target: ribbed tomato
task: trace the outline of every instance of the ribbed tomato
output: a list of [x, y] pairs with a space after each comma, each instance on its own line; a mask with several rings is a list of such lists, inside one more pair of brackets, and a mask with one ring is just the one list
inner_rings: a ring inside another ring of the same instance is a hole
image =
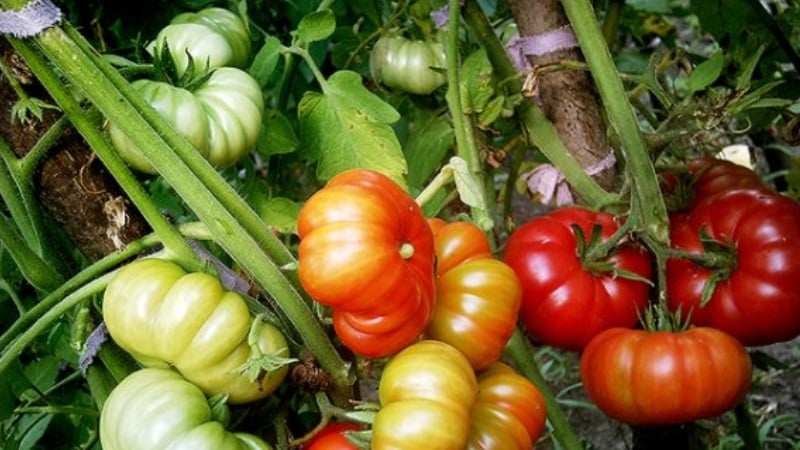
[[322, 304], [333, 307], [334, 329], [344, 345], [363, 356], [379, 357], [393, 354], [417, 340], [427, 325], [432, 313], [435, 299], [433, 235], [419, 207], [411, 196], [387, 176], [373, 170], [354, 169], [338, 174], [306, 201], [299, 214], [297, 228], [301, 240], [298, 251], [300, 283], [311, 297]]

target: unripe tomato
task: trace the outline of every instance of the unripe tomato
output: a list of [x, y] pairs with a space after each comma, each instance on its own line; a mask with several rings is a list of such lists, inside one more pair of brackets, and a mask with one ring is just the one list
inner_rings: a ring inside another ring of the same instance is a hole
[[[103, 317], [109, 333], [116, 343], [145, 366], [154, 367], [171, 366], [210, 395], [225, 394], [231, 403], [245, 403], [266, 397], [280, 385], [287, 374], [288, 365], [266, 373], [260, 379], [252, 380], [241, 370], [252, 353], [248, 338], [253, 322], [248, 306], [239, 294], [225, 290], [217, 278], [203, 273], [188, 273], [172, 262], [150, 258], [135, 261], [122, 268], [114, 275], [105, 292], [103, 300]], [[267, 322], [258, 324], [257, 345], [263, 354], [285, 358], [289, 356], [288, 343], [279, 329]]]
[[458, 350], [440, 341], [424, 340], [407, 347], [390, 360], [381, 377], [379, 388], [380, 409], [373, 422], [372, 450], [462, 449], [466, 447], [470, 425], [470, 414], [477, 394], [477, 381], [470, 363]]
[[735, 338], [715, 328], [692, 328], [684, 332], [652, 332], [622, 328], [612, 328], [596, 336], [584, 349], [581, 359], [581, 377], [585, 390], [601, 411], [613, 418], [625, 423], [636, 425], [678, 424], [717, 416], [732, 408], [743, 399], [751, 385], [751, 362], [745, 349]]
[[[224, 168], [232, 165], [253, 149], [261, 129], [264, 106], [263, 94], [257, 82], [247, 73], [239, 69], [224, 67], [215, 70], [205, 82], [193, 91], [188, 90], [163, 82], [146, 79], [137, 80], [131, 84], [135, 91], [182, 135], [216, 168]], [[157, 173], [138, 147], [112, 122], [109, 126], [109, 135], [112, 143], [127, 164], [140, 171], [153, 174]]]
[[214, 417], [208, 400], [200, 389], [174, 371], [162, 368], [145, 368], [137, 371], [126, 377], [114, 388], [104, 404], [101, 412], [99, 430], [101, 446], [106, 450], [272, 450], [271, 446], [255, 435], [244, 433], [233, 433], [226, 430], [224, 425]]
[[148, 46], [148, 50], [157, 60], [162, 58], [165, 43], [177, 70], [178, 77], [182, 76], [189, 66], [189, 60], [191, 56], [194, 67], [193, 75], [197, 75], [212, 69], [223, 67], [245, 68], [251, 54], [251, 44], [249, 31], [245, 22], [237, 15], [227, 9], [212, 7], [196, 12], [183, 13], [174, 17], [170, 24], [163, 28], [152, 43]]
[[372, 75], [376, 82], [384, 84], [388, 87], [413, 94], [428, 95], [445, 83], [446, 79], [444, 72], [446, 65], [446, 57], [443, 45], [439, 43], [416, 40], [411, 40], [398, 36], [383, 36], [376, 44], [371, 54], [370, 65]]

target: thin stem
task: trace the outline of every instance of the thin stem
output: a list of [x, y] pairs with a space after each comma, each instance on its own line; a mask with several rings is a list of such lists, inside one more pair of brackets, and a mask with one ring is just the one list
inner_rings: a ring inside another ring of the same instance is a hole
[[459, 73], [460, 65], [459, 42], [459, 34], [461, 15], [461, 0], [451, 0], [449, 4], [449, 13], [445, 45], [446, 57], [446, 72], [448, 85], [446, 99], [453, 123], [456, 145], [456, 154], [466, 161], [468, 170], [479, 182], [482, 208], [478, 207], [471, 210], [475, 223], [481, 225], [485, 232], [491, 230], [493, 221], [488, 211], [492, 209], [490, 203], [490, 197], [487, 193], [487, 179], [484, 173], [483, 166], [475, 139], [474, 132], [470, 118], [464, 113], [460, 91], [460, 78]]
[[547, 417], [553, 429], [553, 436], [561, 445], [564, 450], [579, 450], [583, 449], [581, 442], [568, 422], [566, 417], [557, 400], [540, 371], [538, 366], [532, 355], [533, 351], [527, 339], [518, 328], [510, 339], [505, 353], [513, 362], [519, 372], [535, 384], [545, 400], [547, 412]]
[[11, 222], [11, 220], [0, 211], [0, 246], [8, 251], [14, 261], [22, 274], [28, 282], [38, 290], [46, 293], [58, 288], [63, 282], [63, 278], [35, 252], [25, 244], [25, 241]]

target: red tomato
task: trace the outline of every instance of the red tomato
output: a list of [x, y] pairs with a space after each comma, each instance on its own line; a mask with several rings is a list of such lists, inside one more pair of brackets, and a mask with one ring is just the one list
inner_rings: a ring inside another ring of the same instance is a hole
[[496, 362], [478, 374], [478, 394], [471, 416], [472, 425], [467, 450], [530, 450], [544, 430], [546, 419], [546, 408], [544, 399], [538, 389], [526, 378], [518, 374], [515, 370], [501, 362]]
[[[692, 324], [718, 328], [734, 336], [745, 345], [763, 345], [792, 339], [800, 333], [800, 205], [786, 197], [760, 190], [735, 190], [720, 194], [697, 204], [690, 214], [674, 216], [671, 222], [671, 243], [674, 248], [697, 254], [705, 253], [700, 238], [700, 229], [728, 251], [729, 264], [716, 271], [699, 265], [687, 259], [669, 258], [666, 268], [668, 306], [673, 311], [680, 309], [685, 317], [690, 312]], [[712, 276], [720, 278], [707, 304], [701, 307], [701, 299], [704, 288]], [[724, 259], [719, 265], [725, 266]]]
[[318, 433], [310, 440], [305, 443], [302, 447], [303, 450], [357, 450], [357, 447], [352, 444], [345, 436], [345, 432], [350, 431], [357, 431], [362, 428], [354, 424], [339, 422], [330, 422]]
[[638, 315], [647, 304], [650, 287], [646, 282], [618, 276], [612, 271], [597, 269], [598, 263], [634, 273], [646, 279], [651, 277], [651, 257], [641, 246], [624, 244], [603, 261], [588, 265], [579, 258], [577, 241], [572, 225], [579, 226], [587, 240], [595, 223], [602, 228], [601, 239], [606, 241], [619, 227], [612, 215], [579, 207], [567, 207], [527, 222], [513, 232], [507, 243], [504, 260], [517, 274], [521, 282], [523, 294], [520, 317], [526, 329], [533, 339], [543, 344], [571, 350], [580, 350], [599, 332], [615, 326], [634, 327], [638, 321]]
[[744, 398], [751, 385], [751, 362], [745, 349], [737, 340], [722, 331], [711, 328], [692, 328], [684, 332], [651, 332], [621, 328], [613, 328], [598, 335], [584, 349], [580, 362], [583, 385], [587, 393], [601, 411], [620, 422], [636, 425], [678, 424], [717, 416], [731, 409]]
[[339, 174], [308, 199], [299, 212], [297, 229], [301, 240], [298, 251], [298, 267], [300, 282], [309, 295], [318, 302], [333, 307], [334, 327], [343, 344], [355, 352], [367, 357], [379, 357], [393, 354], [418, 339], [424, 330], [432, 313], [435, 296], [433, 235], [419, 207], [406, 191], [386, 176], [372, 170], [354, 169]]
[[447, 222], [438, 218], [430, 218], [428, 222], [434, 235], [436, 261], [437, 261], [436, 274], [440, 276], [454, 267], [471, 259], [493, 257], [489, 241], [483, 231], [475, 225], [469, 222], [461, 221]]
[[711, 157], [704, 157], [687, 161], [685, 165], [685, 171], [664, 172], [660, 173], [662, 180], [661, 186], [667, 201], [672, 211], [689, 211], [696, 203], [725, 191], [744, 188], [753, 189], [769, 189], [756, 172], [748, 168], [732, 162]]

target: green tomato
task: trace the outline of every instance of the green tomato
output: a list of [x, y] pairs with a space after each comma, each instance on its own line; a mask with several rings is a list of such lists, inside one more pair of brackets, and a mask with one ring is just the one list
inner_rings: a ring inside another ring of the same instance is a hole
[[235, 433], [227, 431], [222, 423], [216, 421], [207, 398], [200, 389], [177, 373], [168, 369], [148, 368], [139, 370], [128, 376], [113, 389], [103, 406], [100, 417], [100, 439], [103, 450], [272, 450], [271, 446], [257, 436], [247, 433]]
[[187, 71], [190, 56], [194, 65], [193, 75], [198, 75], [208, 70], [223, 67], [231, 67], [244, 68], [251, 55], [251, 43], [248, 27], [241, 17], [228, 10], [222, 8], [212, 7], [196, 12], [183, 13], [175, 16], [171, 22], [158, 33], [155, 40], [148, 45], [147, 49], [157, 60], [161, 59], [165, 43], [168, 47], [170, 55], [175, 64], [179, 78]]
[[416, 40], [411, 40], [398, 36], [383, 36], [376, 44], [371, 54], [370, 65], [372, 75], [376, 82], [381, 83], [391, 88], [414, 94], [428, 95], [441, 86], [447, 81], [444, 73], [446, 58], [443, 45], [439, 43]]
[[239, 294], [226, 290], [217, 278], [204, 273], [188, 273], [172, 262], [151, 258], [136, 261], [120, 269], [108, 285], [103, 298], [103, 318], [110, 335], [118, 345], [147, 367], [174, 367], [187, 379], [198, 386], [209, 395], [226, 394], [231, 404], [244, 403], [263, 398], [272, 393], [283, 381], [289, 366], [283, 365], [253, 380], [241, 370], [249, 361], [252, 351], [248, 338], [254, 325], [257, 331], [254, 336], [260, 352], [264, 355], [285, 359], [289, 356], [288, 344], [282, 332], [271, 324], [259, 321], [255, 324], [246, 303]]
[[[171, 85], [167, 83], [148, 79], [142, 79], [132, 82], [132, 88], [182, 135], [217, 169], [232, 166], [255, 146], [261, 128], [264, 109], [264, 98], [258, 83], [247, 73], [236, 68], [224, 67], [215, 70], [206, 81], [193, 91]], [[114, 123], [109, 123], [109, 135], [112, 143], [126, 163], [135, 169], [146, 173], [155, 174], [156, 170], [144, 156], [141, 151]]]

